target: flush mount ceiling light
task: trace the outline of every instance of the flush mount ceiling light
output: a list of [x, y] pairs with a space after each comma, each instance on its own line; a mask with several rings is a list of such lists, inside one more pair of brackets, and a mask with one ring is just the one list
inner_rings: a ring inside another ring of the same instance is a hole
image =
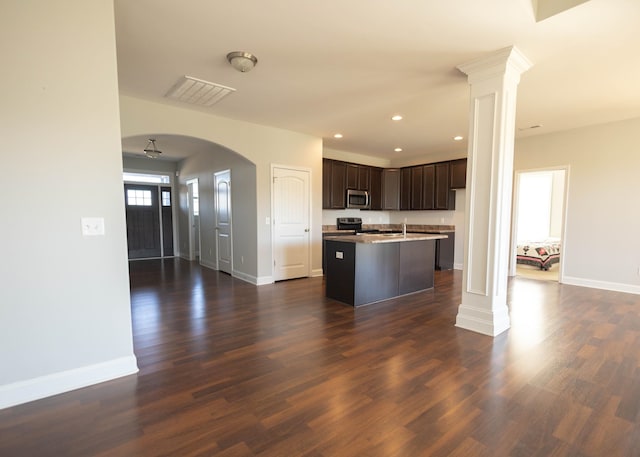
[[156, 148], [155, 139], [149, 139], [147, 145], [143, 151], [148, 158], [150, 158], [154, 159], [159, 157], [162, 152]]
[[227, 59], [230, 64], [237, 70], [241, 72], [247, 72], [254, 68], [258, 61], [256, 57], [252, 54], [247, 52], [241, 51], [235, 51], [227, 54]]

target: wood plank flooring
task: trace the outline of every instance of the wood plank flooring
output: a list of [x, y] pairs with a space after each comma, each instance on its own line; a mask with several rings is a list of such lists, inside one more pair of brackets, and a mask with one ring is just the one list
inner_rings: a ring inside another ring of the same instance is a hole
[[0, 456], [298, 456], [302, 457], [399, 456], [546, 456], [640, 456], [640, 296], [522, 279], [510, 280], [509, 289], [512, 329], [494, 339], [454, 327], [461, 286], [461, 272], [436, 272], [436, 289], [358, 309], [324, 298], [322, 278], [303, 279], [257, 287], [188, 262], [174, 259], [131, 262], [131, 291], [135, 351], [140, 369], [139, 374], [0, 411]]

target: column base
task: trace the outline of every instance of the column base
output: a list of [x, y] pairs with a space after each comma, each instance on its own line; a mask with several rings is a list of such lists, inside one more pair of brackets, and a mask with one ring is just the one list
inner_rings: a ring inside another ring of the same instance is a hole
[[510, 320], [507, 307], [503, 305], [492, 311], [473, 307], [461, 304], [459, 307], [455, 326], [461, 328], [490, 336], [497, 336], [510, 328]]

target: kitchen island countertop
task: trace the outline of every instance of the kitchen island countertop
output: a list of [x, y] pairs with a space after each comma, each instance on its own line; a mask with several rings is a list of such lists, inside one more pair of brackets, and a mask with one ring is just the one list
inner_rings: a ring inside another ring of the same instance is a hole
[[401, 233], [376, 233], [374, 234], [355, 234], [353, 235], [325, 236], [324, 240], [328, 240], [353, 243], [389, 243], [417, 241], [444, 239], [448, 236], [443, 234], [409, 233], [405, 235]]

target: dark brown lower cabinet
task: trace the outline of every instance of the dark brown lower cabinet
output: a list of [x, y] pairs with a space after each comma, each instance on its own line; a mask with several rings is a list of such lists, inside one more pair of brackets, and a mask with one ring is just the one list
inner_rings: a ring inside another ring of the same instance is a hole
[[454, 265], [454, 256], [455, 236], [455, 232], [445, 233], [449, 237], [445, 239], [440, 239], [436, 241], [435, 254], [435, 270], [452, 270]]
[[434, 288], [434, 268], [435, 240], [423, 240], [382, 243], [357, 243], [345, 241], [326, 240], [326, 267], [325, 271], [326, 285], [326, 296], [353, 306], [360, 306], [419, 291]]

